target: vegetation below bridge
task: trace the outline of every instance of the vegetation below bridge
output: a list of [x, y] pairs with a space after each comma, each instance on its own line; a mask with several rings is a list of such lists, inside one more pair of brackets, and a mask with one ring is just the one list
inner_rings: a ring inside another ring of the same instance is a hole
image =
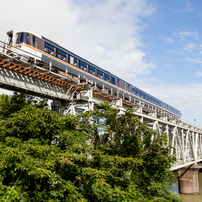
[[46, 101], [16, 93], [12, 96], [0, 95], [0, 102], [0, 197], [1, 201], [35, 201], [39, 202], [47, 201], [51, 202], [74, 201], [86, 202], [89, 201], [96, 202], [109, 201], [122, 202], [136, 201], [165, 202], [170, 201], [177, 202], [181, 200], [167, 189], [172, 175], [169, 171], [171, 165], [174, 161], [173, 157], [169, 155], [170, 146], [166, 147], [167, 143], [166, 135], [156, 136], [155, 141], [151, 141], [151, 136], [155, 133], [136, 117], [134, 117], [131, 109], [128, 109], [125, 114], [119, 114], [117, 110], [110, 107], [109, 103], [103, 103], [100, 109], [96, 109], [92, 111], [78, 114], [77, 116], [69, 115], [60, 115], [48, 109]]

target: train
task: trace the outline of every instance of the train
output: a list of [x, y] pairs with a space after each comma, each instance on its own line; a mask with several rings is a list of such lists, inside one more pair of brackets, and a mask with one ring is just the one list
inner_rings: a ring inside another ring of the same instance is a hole
[[24, 31], [26, 30], [19, 31], [15, 31], [11, 30], [6, 33], [6, 37], [5, 42], [7, 45], [4, 50], [8, 50], [8, 47], [14, 47], [20, 50], [23, 50], [27, 55], [28, 61], [34, 54], [37, 61], [47, 63], [51, 62], [53, 66], [60, 70], [64, 72], [68, 69], [68, 72], [74, 75], [78, 75], [82, 78], [87, 78], [91, 79], [96, 82], [97, 86], [102, 86], [115, 92], [119, 91], [123, 95], [127, 95], [138, 101], [143, 102], [153, 107], [153, 108], [162, 110], [166, 113], [171, 114], [178, 119], [182, 119], [181, 111], [156, 98], [124, 80], [106, 70], [105, 70], [83, 58], [63, 47], [43, 36], [35, 33], [31, 31]]

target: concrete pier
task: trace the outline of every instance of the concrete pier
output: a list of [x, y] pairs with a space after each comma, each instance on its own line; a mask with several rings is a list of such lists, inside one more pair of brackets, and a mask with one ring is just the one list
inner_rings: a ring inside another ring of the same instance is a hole
[[186, 194], [198, 194], [199, 192], [198, 174], [200, 168], [202, 168], [198, 166], [200, 165], [194, 164], [196, 165], [188, 166], [184, 167], [178, 170], [177, 172], [179, 176], [178, 180], [179, 186], [179, 193]]

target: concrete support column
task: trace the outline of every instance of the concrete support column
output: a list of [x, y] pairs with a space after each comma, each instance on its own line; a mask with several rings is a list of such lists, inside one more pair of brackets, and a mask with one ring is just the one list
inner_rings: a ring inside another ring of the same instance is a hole
[[51, 104], [51, 109], [59, 114], [60, 104], [60, 102], [58, 101], [53, 101]]
[[199, 192], [198, 174], [199, 170], [199, 166], [196, 164], [192, 166], [187, 166], [178, 170], [177, 172], [179, 176], [178, 181], [179, 189], [179, 193], [186, 194], [198, 194]]
[[60, 114], [67, 114], [69, 113], [75, 115], [76, 113], [75, 106], [74, 102], [66, 102], [54, 101], [51, 103], [51, 107], [53, 111], [55, 111]]
[[141, 122], [144, 123], [144, 118], [143, 115], [140, 119]]
[[169, 144], [170, 138], [169, 140], [170, 135], [169, 132], [169, 128], [168, 124], [166, 124], [166, 128], [165, 131], [167, 135], [167, 140]]
[[202, 156], [202, 135], [200, 133], [199, 137], [199, 141], [200, 153], [201, 158]]
[[[66, 114], [70, 113], [71, 114], [76, 115], [75, 105], [74, 102], [70, 102], [65, 108], [66, 109], [67, 107], [67, 111]], [[64, 111], [65, 113], [65, 110]]]
[[114, 105], [118, 107], [123, 107], [122, 100], [122, 98], [118, 98], [120, 99], [112, 100], [111, 104], [112, 102], [112, 105]]

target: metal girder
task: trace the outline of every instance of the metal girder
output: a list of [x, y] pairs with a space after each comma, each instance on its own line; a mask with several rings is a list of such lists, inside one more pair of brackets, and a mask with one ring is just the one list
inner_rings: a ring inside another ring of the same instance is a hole
[[0, 84], [2, 88], [7, 88], [5, 89], [20, 91], [27, 93], [33, 94], [34, 95], [46, 97], [50, 99], [58, 99], [69, 100], [71, 93], [66, 91], [67, 88], [64, 87], [48, 81], [34, 77], [30, 75], [24, 74], [8, 68], [0, 68]]

